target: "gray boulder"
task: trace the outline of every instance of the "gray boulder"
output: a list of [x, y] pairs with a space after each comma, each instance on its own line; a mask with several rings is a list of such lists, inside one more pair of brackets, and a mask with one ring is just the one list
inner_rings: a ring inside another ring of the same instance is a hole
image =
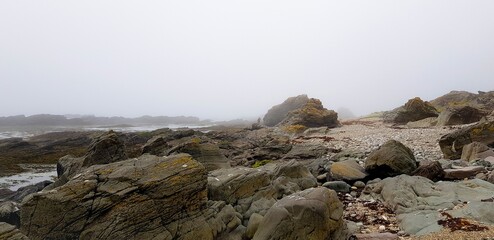
[[322, 186], [335, 191], [338, 192], [346, 193], [350, 192], [351, 186], [345, 182], [343, 181], [331, 181], [323, 184]]
[[316, 178], [302, 164], [292, 160], [291, 162], [278, 164], [271, 163], [258, 168], [254, 168], [238, 167], [230, 169], [219, 169], [209, 173], [208, 182], [208, 196], [210, 200], [220, 200], [233, 205], [237, 211], [243, 215], [243, 220], [247, 221], [253, 213], [258, 213], [264, 215], [271, 206], [279, 199], [298, 191], [317, 186]]
[[465, 127], [451, 133], [445, 135], [440, 138], [439, 143], [442, 153], [443, 151], [444, 158], [449, 159], [459, 159], [461, 156], [463, 147], [473, 142], [479, 142], [491, 147], [494, 146], [494, 121], [489, 121], [485, 122], [482, 122], [471, 126]]
[[381, 178], [383, 177], [394, 176], [402, 174], [412, 174], [412, 172], [416, 170], [418, 164], [417, 163], [414, 156], [412, 151], [407, 147], [401, 143], [395, 140], [389, 140], [369, 155], [365, 162], [365, 170], [372, 176]]
[[263, 118], [263, 124], [271, 127], [276, 125], [282, 121], [287, 115], [288, 113], [305, 105], [309, 100], [309, 98], [304, 94], [305, 95], [300, 95], [295, 97], [291, 97], [287, 99], [282, 103], [278, 105], [274, 106], [270, 109], [268, 111]]
[[461, 106], [463, 107], [449, 108], [443, 110], [440, 114], [438, 118], [437, 125], [440, 126], [459, 125], [472, 123], [480, 121], [481, 119], [489, 114], [489, 112], [485, 111], [469, 106]]
[[[428, 179], [417, 176], [400, 175], [400, 176], [389, 178], [373, 183], [368, 183], [361, 197], [364, 199], [376, 199], [382, 201], [395, 212], [401, 229], [410, 234], [415, 234], [420, 235], [441, 230], [441, 226], [436, 223], [442, 218], [438, 210], [448, 209], [458, 209], [457, 205], [462, 206], [466, 202], [466, 209], [471, 204], [481, 202], [486, 199], [490, 199], [494, 190], [494, 185], [483, 180], [475, 179], [458, 182], [449, 182], [445, 181], [435, 183]], [[491, 219], [484, 216], [494, 214], [494, 207], [481, 212], [470, 212], [470, 215], [462, 214], [458, 212], [457, 217], [465, 217], [490, 224], [494, 223]], [[452, 210], [447, 212], [453, 214]]]
[[301, 192], [295, 193], [280, 200], [274, 206], [270, 208], [260, 224], [257, 231], [254, 236], [253, 240], [296, 239], [309, 239], [313, 240], [338, 239], [346, 239], [346, 225], [342, 219], [343, 213], [343, 204], [339, 201], [335, 192], [324, 188], [310, 188]]
[[355, 160], [345, 160], [347, 161], [337, 162], [332, 164], [330, 170], [331, 178], [335, 180], [352, 181], [361, 180], [367, 177], [368, 174], [366, 173], [364, 168]]
[[33, 194], [24, 199], [21, 211], [21, 230], [31, 239], [214, 239], [217, 234], [226, 231], [233, 231], [241, 222], [233, 208], [223, 202], [207, 201], [207, 170], [200, 164], [185, 153], [170, 157], [160, 157], [145, 155], [138, 158], [101, 165], [94, 165], [73, 177], [65, 184], [59, 187]]

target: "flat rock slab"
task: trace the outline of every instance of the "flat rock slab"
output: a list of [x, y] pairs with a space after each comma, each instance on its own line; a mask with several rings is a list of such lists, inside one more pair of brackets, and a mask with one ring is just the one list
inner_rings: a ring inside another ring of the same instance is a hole
[[483, 166], [468, 166], [470, 167], [466, 167], [455, 169], [448, 169], [444, 170], [445, 173], [444, 178], [446, 179], [455, 180], [459, 180], [473, 177], [479, 173], [487, 172]]

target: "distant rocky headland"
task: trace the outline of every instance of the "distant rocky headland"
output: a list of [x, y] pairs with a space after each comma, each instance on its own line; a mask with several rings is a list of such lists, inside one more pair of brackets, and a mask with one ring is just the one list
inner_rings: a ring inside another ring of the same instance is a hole
[[[337, 112], [328, 108], [320, 100], [303, 95], [291, 97], [268, 110], [261, 121], [244, 126], [239, 125], [201, 129], [160, 129], [142, 132], [94, 131], [53, 132], [25, 139], [17, 138], [0, 140], [0, 174], [10, 175], [20, 171], [18, 163], [49, 163], [57, 165], [57, 178], [13, 191], [0, 188], [0, 239], [211, 239], [226, 240], [311, 239], [488, 239], [494, 235], [494, 91], [474, 93], [455, 91], [430, 101], [413, 98], [394, 109], [350, 120], [339, 120]], [[99, 121], [98, 125], [130, 124], [116, 121], [109, 122]]]

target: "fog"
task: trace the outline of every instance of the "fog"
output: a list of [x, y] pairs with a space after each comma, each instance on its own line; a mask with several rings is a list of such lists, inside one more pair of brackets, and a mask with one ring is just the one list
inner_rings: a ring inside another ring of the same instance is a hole
[[312, 1], [266, 0], [176, 1], [126, 1], [122, 0], [92, 1], [15, 0], [0, 2], [0, 116], [41, 113], [62, 114], [94, 114], [100, 116], [183, 115], [220, 120], [238, 118], [256, 118], [263, 115], [272, 105], [280, 103], [288, 97], [304, 93], [320, 99], [328, 109], [347, 108], [357, 115], [391, 109], [416, 96], [429, 101], [452, 90], [483, 91], [494, 90], [494, 1], [429, 1]]

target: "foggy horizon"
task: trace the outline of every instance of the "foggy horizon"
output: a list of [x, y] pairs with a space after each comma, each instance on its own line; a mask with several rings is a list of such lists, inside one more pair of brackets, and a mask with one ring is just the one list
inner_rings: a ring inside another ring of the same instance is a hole
[[145, 2], [123, 1], [5, 1], [0, 6], [0, 116], [47, 114], [78, 114], [83, 115], [137, 117], [145, 115], [156, 116], [193, 116], [210, 120], [253, 119], [263, 116], [269, 108], [282, 102], [289, 97], [303, 94], [320, 99], [325, 107], [336, 111], [345, 107], [358, 116], [392, 109], [402, 105], [410, 98], [419, 97], [428, 101], [454, 90], [473, 92], [494, 90], [494, 18], [492, 1], [416, 1], [410, 2], [382, 1], [378, 2], [274, 1], [187, 1], [171, 2], [151, 1]]

